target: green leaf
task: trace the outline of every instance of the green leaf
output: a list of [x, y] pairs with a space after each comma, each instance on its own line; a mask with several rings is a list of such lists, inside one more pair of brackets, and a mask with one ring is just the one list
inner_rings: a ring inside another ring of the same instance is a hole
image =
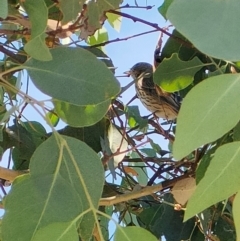
[[140, 116], [139, 107], [137, 106], [127, 106], [125, 110], [127, 115], [128, 121], [129, 126], [132, 128], [138, 125], [139, 125], [139, 129], [141, 129], [146, 128], [148, 124], [148, 120], [143, 118]]
[[[77, 216], [76, 211], [80, 213], [84, 210], [79, 203], [78, 205], [78, 196], [73, 187], [66, 182], [61, 176], [48, 175], [36, 177], [32, 177], [28, 174], [20, 177], [16, 180], [12, 186], [11, 193], [7, 196], [5, 204], [6, 214], [3, 219], [2, 226], [2, 238], [7, 241], [14, 240], [32, 240], [36, 233], [36, 231], [54, 222], [69, 222]], [[68, 207], [68, 212], [63, 212], [67, 205], [74, 205], [74, 209]], [[13, 231], [9, 226], [14, 225], [15, 229]], [[20, 237], [18, 233], [22, 232]], [[62, 188], [62, 192], [58, 189]], [[18, 204], [16, 206], [16, 199]], [[34, 204], [32, 205], [26, 205], [28, 204]]]
[[[205, 53], [208, 55], [221, 59], [236, 61], [240, 60], [240, 56], [238, 40], [240, 39], [240, 33], [238, 30], [237, 32], [234, 24], [239, 22], [240, 5], [238, 0], [226, 1], [202, 0], [203, 1], [195, 0], [190, 1], [186, 0], [179, 1], [174, 1], [170, 6], [167, 12], [167, 17], [176, 28], [180, 32], [192, 42], [200, 51]], [[226, 48], [226, 43], [230, 47]], [[194, 19], [194, 21], [189, 21], [190, 19]], [[221, 13], [221, 16], [218, 14]]]
[[211, 145], [208, 145], [207, 151], [203, 156], [199, 164], [198, 165], [196, 172], [196, 184], [200, 183], [199, 182], [205, 174], [206, 171], [212, 158], [214, 157], [215, 152], [218, 148], [218, 147], [233, 141], [231, 132], [216, 140], [218, 141], [211, 143]]
[[6, 0], [1, 0], [0, 3], [0, 18], [4, 18], [3, 19], [7, 18], [8, 14], [8, 1]]
[[[31, 159], [30, 166], [30, 174], [21, 176], [14, 181], [11, 192], [7, 197], [5, 201], [6, 212], [3, 221], [3, 239], [7, 241], [13, 240], [33, 240], [37, 232], [42, 229], [53, 223], [60, 223], [64, 222], [71, 223], [70, 225], [66, 224], [69, 229], [71, 224], [79, 228], [79, 233], [82, 239], [89, 240], [92, 234], [94, 223], [98, 222], [96, 213], [104, 182], [104, 173], [101, 161], [95, 152], [84, 143], [76, 139], [56, 134], [57, 136], [53, 135], [38, 147]], [[21, 239], [18, 234], [21, 233]], [[12, 225], [15, 227], [13, 231]], [[68, 231], [67, 227], [64, 231]]]
[[61, 13], [59, 9], [59, 1], [58, 4], [53, 4], [52, 0], [44, 0], [46, 5], [48, 9], [48, 18], [51, 19], [59, 21], [59, 17]]
[[156, 157], [156, 151], [152, 148], [143, 148], [139, 150], [146, 155], [148, 157]]
[[81, 12], [83, 4], [86, 1], [80, 0], [73, 0], [67, 1], [65, 0], [61, 0], [58, 2], [60, 10], [62, 11], [63, 17], [62, 21], [61, 21], [63, 25], [71, 21], [75, 20], [80, 12]]
[[203, 157], [198, 166], [196, 172], [196, 183], [197, 185], [202, 178], [203, 178], [208, 167], [212, 157], [213, 152], [214, 154], [215, 148], [213, 150], [213, 148], [207, 152]]
[[59, 121], [59, 118], [54, 112], [50, 111], [46, 114], [47, 121], [48, 119], [49, 121], [53, 127], [56, 127]]
[[[165, 58], [171, 58], [171, 56], [175, 53], [177, 53], [180, 59], [184, 61], [187, 61], [193, 58], [198, 52], [196, 49], [185, 46], [179, 41], [177, 41], [174, 39], [170, 37], [167, 40], [166, 44], [163, 47], [161, 53], [161, 57], [160, 55], [161, 60]], [[186, 42], [189, 43], [190, 46], [192, 44], [182, 35], [175, 29], [174, 29], [172, 33], [173, 36]]]
[[[163, 234], [164, 228], [165, 230], [168, 224], [169, 226], [169, 222], [172, 216], [173, 209], [168, 206], [165, 207], [165, 209], [163, 204], [158, 204], [160, 205], [154, 205], [146, 208], [142, 211], [138, 217], [138, 220], [142, 227], [148, 230], [152, 233], [157, 237], [162, 236]], [[160, 226], [159, 224], [163, 223]], [[158, 224], [159, 226], [157, 229]], [[164, 219], [164, 223], [163, 221]]]
[[70, 126], [66, 126], [66, 127], [59, 131], [60, 134], [70, 136], [80, 140], [84, 142], [89, 146], [96, 152], [97, 152], [101, 151], [100, 138], [105, 136], [104, 135], [106, 130], [106, 119], [102, 119], [102, 120], [94, 125], [82, 128], [75, 128]]
[[[32, 138], [32, 142], [37, 146], [41, 144], [44, 140], [46, 132], [45, 128], [39, 122], [33, 121], [30, 121], [26, 122], [22, 122], [21, 125], [24, 129], [30, 133]], [[25, 141], [23, 140], [22, 140], [20, 141]], [[11, 128], [10, 126], [9, 128]], [[18, 130], [19, 132], [19, 129]]]
[[165, 18], [166, 21], [167, 19], [166, 14], [170, 5], [172, 4], [173, 0], [164, 0], [164, 2], [158, 9], [159, 13]]
[[[107, 12], [106, 14], [107, 18], [108, 21], [111, 26], [118, 32], [120, 32], [122, 21], [122, 16], [117, 15], [112, 13]], [[119, 11], [122, 9], [117, 10]]]
[[66, 241], [66, 240], [77, 241], [79, 240], [78, 234], [76, 231], [76, 225], [75, 225], [71, 222], [60, 222], [58, 223], [52, 223], [49, 225], [37, 231], [36, 234], [32, 240], [35, 241], [51, 240]]
[[44, 0], [33, 1], [31, 0], [24, 0], [26, 1], [22, 1], [23, 6], [25, 9], [29, 17], [31, 24], [32, 28], [31, 29], [31, 40], [25, 45], [24, 50], [32, 57], [38, 60], [44, 61], [48, 61], [52, 59], [51, 53], [45, 43], [45, 37], [47, 36], [45, 33], [48, 17], [48, 10]]
[[114, 74], [115, 70], [114, 65], [110, 57], [108, 56], [99, 48], [88, 46], [80, 46], [83, 48], [89, 51], [93, 54], [98, 57], [98, 59], [105, 63], [108, 68], [109, 66], [109, 68]]
[[147, 241], [145, 240], [152, 241], [157, 241], [157, 238], [151, 234], [151, 233], [144, 229], [139, 227], [137, 227], [131, 226], [133, 227], [128, 226], [130, 227], [121, 228], [117, 228], [117, 230], [114, 237], [114, 241], [124, 241], [122, 240], [129, 241], [137, 240], [140, 241]]
[[149, 143], [154, 151], [158, 153], [160, 153], [162, 150], [162, 148], [151, 139], [149, 137], [149, 142], [151, 143]]
[[[112, 220], [107, 217], [102, 215], [98, 215], [98, 219], [101, 227], [101, 229], [103, 236], [104, 240], [109, 240], [109, 222]], [[101, 206], [100, 205], [99, 210], [104, 213], [110, 217], [112, 216], [113, 210], [113, 206], [109, 206], [103, 207], [105, 206]]]
[[54, 60], [48, 62], [44, 62], [33, 59], [31, 59], [22, 66], [27, 69], [27, 70], [37, 88], [38, 88], [46, 94], [51, 96], [56, 99], [76, 105], [82, 105], [82, 106], [98, 104], [103, 102], [117, 95], [120, 90], [119, 84], [110, 70], [101, 61], [97, 60], [95, 56], [88, 51], [81, 48], [74, 48], [60, 47], [50, 50]]
[[213, 159], [212, 159], [204, 176], [199, 183], [195, 191], [192, 196], [189, 200], [187, 206], [187, 211], [186, 209], [184, 220], [186, 220], [197, 214], [212, 205], [225, 199], [226, 199], [235, 193], [240, 189], [240, 175], [239, 170], [240, 148], [240, 142], [235, 142], [233, 143], [226, 144], [218, 148]]
[[54, 109], [60, 118], [65, 122], [71, 126], [76, 127], [90, 126], [96, 123], [102, 119], [108, 110], [109, 107], [111, 102], [110, 100], [107, 100], [101, 103], [94, 105], [81, 106], [77, 105], [70, 104], [66, 102], [62, 102], [57, 100], [53, 100], [54, 105], [55, 109]]
[[89, 37], [87, 42], [88, 42], [89, 45], [93, 45], [97, 44], [102, 43], [108, 40], [108, 34], [107, 30], [103, 27], [102, 28], [98, 30], [94, 33], [95, 34]]
[[158, 67], [154, 73], [153, 78], [154, 78], [154, 82], [167, 92], [175, 92], [185, 88], [188, 86], [193, 82], [195, 73], [199, 70], [204, 66], [202, 62], [196, 57], [189, 61], [183, 61], [179, 59], [177, 54], [173, 54], [171, 58], [167, 59], [164, 59], [163, 61]]
[[[16, 100], [16, 90], [14, 90], [10, 87], [5, 87], [6, 91], [11, 99], [14, 100]], [[18, 80], [17, 77], [13, 76], [12, 76], [8, 79], [8, 83], [15, 87], [16, 88], [20, 89], [18, 85], [17, 87]]]
[[9, 127], [9, 128], [12, 132], [12, 138], [14, 138], [16, 143], [15, 142], [15, 147], [13, 150], [13, 157], [12, 155], [14, 165], [14, 169], [20, 170], [24, 170], [28, 169], [30, 159], [32, 155], [36, 149], [46, 138], [46, 131], [45, 129], [40, 123], [33, 121], [18, 123], [16, 120], [14, 125]]
[[88, 4], [88, 21], [90, 26], [94, 28], [100, 28], [101, 26], [100, 21], [103, 17], [105, 12], [109, 10], [118, 8], [119, 6], [123, 1], [124, 0], [110, 0], [98, 1], [91, 0]]
[[178, 116], [178, 124], [176, 130], [176, 138], [173, 147], [173, 154], [176, 159], [180, 159], [187, 155], [196, 148], [204, 144], [209, 143], [219, 138], [234, 127], [238, 122], [240, 118], [240, 97], [239, 93], [240, 85], [240, 75], [238, 74], [231, 75], [231, 74], [212, 77], [200, 83], [191, 90], [184, 99]]
[[18, 107], [16, 106], [12, 106], [4, 115], [5, 109], [4, 111], [5, 107], [6, 106], [1, 106], [1, 110], [0, 113], [3, 115], [0, 115], [0, 124], [3, 124], [8, 121], [11, 115], [17, 110], [18, 110]]

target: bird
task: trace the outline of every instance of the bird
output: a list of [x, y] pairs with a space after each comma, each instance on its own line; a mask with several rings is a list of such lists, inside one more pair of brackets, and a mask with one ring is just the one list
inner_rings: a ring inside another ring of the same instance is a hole
[[123, 72], [134, 79], [135, 83], [135, 87], [137, 96], [145, 107], [147, 109], [151, 112], [156, 116], [160, 118], [166, 119], [167, 121], [171, 121], [176, 119], [181, 105], [182, 98], [176, 93], [169, 93], [164, 91], [158, 86], [153, 82], [153, 67], [151, 64], [144, 62], [139, 62], [132, 67], [129, 71]]

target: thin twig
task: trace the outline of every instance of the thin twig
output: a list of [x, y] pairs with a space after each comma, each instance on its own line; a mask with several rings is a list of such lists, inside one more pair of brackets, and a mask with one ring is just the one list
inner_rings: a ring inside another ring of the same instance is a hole
[[0, 52], [1, 52], [5, 54], [15, 61], [19, 63], [23, 63], [24, 62], [22, 58], [18, 55], [9, 50], [5, 48], [4, 48], [2, 44], [0, 44]]
[[149, 10], [153, 8], [154, 6], [155, 5], [151, 6], [132, 6], [128, 4], [125, 5], [120, 7], [117, 9], [131, 8], [144, 9]]
[[129, 14], [120, 12], [115, 10], [110, 10], [107, 12], [112, 13], [113, 13], [120, 16], [130, 19], [135, 22], [140, 22], [144, 24], [152, 27], [162, 32], [173, 39], [174, 39], [183, 45], [187, 47], [193, 48], [192, 47], [194, 46], [188, 42], [187, 42], [180, 38], [173, 35], [168, 32], [163, 28], [159, 27], [158, 24], [149, 22], [149, 21], [144, 20], [140, 18], [133, 16]]
[[141, 33], [127, 37], [123, 38], [118, 38], [111, 40], [107, 41], [94, 45], [90, 46], [91, 48], [95, 47], [99, 47], [104, 46], [111, 43], [117, 42], [124, 41], [137, 37], [147, 34], [155, 32], [156, 32], [160, 31], [156, 29], [154, 30], [153, 30]]

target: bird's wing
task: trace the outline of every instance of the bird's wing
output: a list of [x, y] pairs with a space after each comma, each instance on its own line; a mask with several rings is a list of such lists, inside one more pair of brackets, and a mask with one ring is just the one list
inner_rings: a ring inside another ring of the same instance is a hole
[[158, 95], [160, 99], [160, 101], [164, 102], [169, 105], [173, 107], [177, 113], [179, 111], [182, 100], [182, 98], [176, 93], [169, 93], [162, 90], [159, 86], [155, 85], [155, 88]]
[[180, 102], [176, 101], [175, 94], [171, 94], [170, 96], [165, 96], [163, 95], [159, 96], [160, 101], [163, 105], [165, 104], [171, 107], [175, 112], [176, 113], [178, 113], [180, 108], [180, 104], [181, 106]]

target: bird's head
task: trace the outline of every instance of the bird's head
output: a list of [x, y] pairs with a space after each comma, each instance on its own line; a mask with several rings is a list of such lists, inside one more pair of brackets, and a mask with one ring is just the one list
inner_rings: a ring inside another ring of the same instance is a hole
[[151, 64], [144, 62], [140, 62], [136, 64], [128, 71], [124, 72], [124, 74], [126, 74], [132, 77], [134, 80], [139, 79], [142, 77], [146, 78], [147, 77], [152, 75], [153, 71], [153, 66]]

